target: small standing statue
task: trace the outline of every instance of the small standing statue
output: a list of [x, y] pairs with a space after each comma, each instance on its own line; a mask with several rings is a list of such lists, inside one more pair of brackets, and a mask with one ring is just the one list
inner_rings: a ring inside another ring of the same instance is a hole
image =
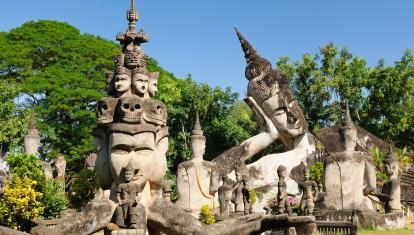
[[222, 218], [226, 218], [229, 215], [230, 211], [231, 202], [232, 192], [232, 187], [227, 176], [223, 174], [222, 179], [223, 183], [222, 186], [219, 187], [218, 192], [219, 201], [220, 207], [220, 215]]
[[242, 192], [243, 198], [244, 214], [247, 215], [251, 212], [250, 194], [248, 186], [248, 179], [246, 175], [243, 175], [243, 177], [242, 181], [243, 185]]
[[119, 205], [116, 211], [116, 223], [119, 227], [123, 228], [138, 229], [143, 229], [145, 235], [146, 227], [146, 211], [143, 205], [139, 202], [141, 198], [141, 194], [144, 186], [145, 186], [146, 180], [144, 176], [138, 172], [136, 170], [132, 165], [133, 164], [128, 164], [124, 169], [125, 183], [120, 183], [117, 189], [117, 198]]
[[400, 199], [401, 190], [400, 186], [400, 182], [398, 174], [399, 174], [399, 163], [397, 158], [390, 147], [390, 151], [387, 157], [383, 161], [386, 174], [390, 179], [384, 183], [381, 190], [381, 194], [377, 195], [380, 200], [384, 202], [385, 206], [385, 210], [387, 213], [399, 211], [402, 209]]
[[284, 165], [280, 165], [277, 170], [278, 178], [279, 178], [278, 183], [278, 192], [277, 196], [278, 208], [278, 214], [282, 214], [286, 213], [290, 216], [292, 214], [292, 210], [288, 201], [288, 195], [286, 191], [287, 187], [286, 183], [285, 178], [287, 174], [287, 169]]
[[318, 188], [316, 182], [309, 179], [310, 177], [310, 172], [309, 170], [306, 166], [304, 169], [304, 181], [299, 183], [300, 188], [302, 189], [303, 193], [300, 204], [301, 214], [305, 216], [312, 215], [315, 206], [314, 202], [314, 198], [313, 191], [314, 189], [317, 193], [318, 192]]
[[237, 168], [235, 173], [236, 175], [236, 184], [233, 190], [232, 196], [232, 200], [231, 200], [235, 205], [234, 211], [237, 213], [238, 212], [244, 212], [243, 196], [242, 189], [243, 189], [242, 174]]

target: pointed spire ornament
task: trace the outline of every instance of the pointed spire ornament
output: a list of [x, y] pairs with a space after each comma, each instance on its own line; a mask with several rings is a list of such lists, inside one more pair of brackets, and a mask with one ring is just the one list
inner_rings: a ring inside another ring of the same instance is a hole
[[259, 57], [260, 57], [257, 52], [252, 46], [244, 37], [238, 30], [235, 26], [235, 30], [239, 40], [241, 44], [241, 46], [244, 52], [247, 63]]
[[28, 128], [31, 129], [37, 129], [36, 126], [35, 116], [35, 112], [36, 111], [32, 110], [31, 115], [29, 126]]
[[351, 115], [350, 114], [348, 102], [346, 102], [345, 120], [343, 122], [343, 126], [354, 126], [354, 124], [351, 118]]
[[195, 123], [193, 128], [192, 135], [193, 136], [203, 136], [203, 132], [201, 127], [199, 119], [199, 114], [197, 110], [196, 112]]
[[270, 71], [272, 68], [271, 63], [266, 59], [261, 57], [251, 45], [237, 29], [235, 27], [236, 33], [240, 42], [245, 55], [247, 65], [246, 68], [245, 75], [248, 80], [250, 80], [258, 76], [262, 73], [266, 73]]

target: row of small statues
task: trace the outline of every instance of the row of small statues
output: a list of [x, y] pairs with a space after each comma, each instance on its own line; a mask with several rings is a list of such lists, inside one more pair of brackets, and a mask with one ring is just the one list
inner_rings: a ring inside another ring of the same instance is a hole
[[[219, 187], [218, 192], [220, 207], [220, 216], [225, 219], [232, 212], [244, 212], [245, 215], [252, 213], [253, 209], [251, 204], [250, 197], [249, 183], [247, 175], [243, 175], [236, 171], [236, 180], [235, 184], [227, 175], [221, 177], [223, 184]], [[300, 207], [300, 215], [312, 215], [315, 207], [315, 201], [318, 197], [319, 190], [316, 182], [310, 179], [310, 170], [305, 166], [303, 173], [304, 180], [298, 184], [303, 193], [301, 198]], [[277, 187], [278, 185], [277, 202], [277, 214], [285, 214], [292, 215], [292, 209], [289, 201], [288, 200], [288, 196], [297, 196], [287, 193], [287, 185], [285, 179], [288, 173], [286, 166], [280, 165], [277, 170], [278, 176], [278, 180]], [[267, 211], [270, 211], [270, 208], [263, 208]], [[231, 204], [232, 202], [234, 205], [234, 211]]]
[[[223, 184], [219, 187], [218, 192], [219, 201], [220, 205], [220, 217], [225, 218], [229, 216], [231, 212], [242, 213], [246, 215], [251, 213], [252, 211], [251, 203], [250, 198], [250, 193], [248, 183], [248, 179], [247, 175], [243, 175], [242, 173], [236, 171], [236, 180], [235, 184], [231, 179], [229, 179], [227, 175], [222, 176], [222, 180]], [[234, 208], [232, 207], [232, 203], [234, 204]]]

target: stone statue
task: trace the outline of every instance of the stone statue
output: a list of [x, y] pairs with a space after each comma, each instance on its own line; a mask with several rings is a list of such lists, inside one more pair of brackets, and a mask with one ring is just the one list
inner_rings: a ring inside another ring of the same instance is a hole
[[116, 224], [120, 227], [136, 229], [142, 229], [145, 231], [141, 234], [145, 234], [146, 228], [146, 212], [144, 206], [140, 203], [141, 195], [144, 186], [146, 182], [145, 178], [138, 170], [138, 174], [132, 164], [128, 164], [124, 169], [125, 182], [118, 185], [116, 192], [119, 205], [116, 211]]
[[236, 213], [239, 212], [244, 212], [243, 191], [242, 193], [243, 187], [243, 175], [240, 169], [236, 169], [236, 173], [235, 171], [236, 177], [236, 183], [234, 188], [233, 189], [232, 198], [231, 202], [234, 203], [234, 210]]
[[312, 216], [315, 205], [314, 200], [314, 195], [313, 191], [314, 189], [317, 193], [318, 188], [316, 182], [309, 179], [310, 175], [310, 171], [306, 166], [304, 169], [304, 181], [299, 183], [300, 188], [301, 187], [303, 192], [301, 200], [300, 205], [301, 214], [306, 216], [311, 214]]
[[[134, 8], [134, 0], [131, 0], [131, 7], [127, 14], [128, 24], [128, 30], [124, 33], [118, 34], [116, 38], [121, 43], [122, 53], [115, 57], [115, 72], [107, 72], [106, 77], [108, 97], [104, 97], [97, 101], [96, 109], [97, 127], [93, 130], [96, 153], [95, 169], [97, 174], [97, 181], [102, 190], [110, 190], [109, 199], [116, 202], [123, 193], [131, 194], [127, 192], [120, 192], [121, 186], [125, 184], [124, 169], [128, 166], [138, 170], [146, 181], [141, 186], [142, 195], [137, 201], [147, 208], [153, 199], [162, 198], [162, 188], [167, 169], [166, 155], [168, 148], [167, 106], [159, 100], [150, 98], [154, 92], [154, 84], [150, 85], [150, 78], [157, 78], [156, 74], [150, 73], [147, 68], [149, 57], [143, 53], [141, 45], [148, 42], [148, 35], [141, 30], [136, 33], [135, 29], [138, 19], [138, 13]], [[146, 219], [140, 211], [138, 217], [142, 216]], [[92, 164], [88, 164], [92, 169]], [[130, 183], [135, 182], [133, 179]]]
[[54, 165], [55, 172], [54, 177], [57, 178], [63, 179], [65, 178], [66, 162], [66, 161], [63, 155], [59, 154], [55, 160]]
[[220, 216], [223, 218], [225, 218], [229, 216], [231, 205], [231, 200], [233, 188], [232, 187], [227, 176], [228, 175], [223, 175], [222, 178], [222, 184], [218, 189], [218, 194], [220, 206]]
[[278, 185], [277, 183], [278, 189], [277, 197], [278, 207], [278, 214], [282, 214], [287, 213], [288, 215], [292, 215], [292, 210], [290, 204], [288, 200], [288, 195], [286, 189], [286, 183], [285, 178], [287, 175], [287, 168], [282, 165], [280, 165], [277, 170], [278, 178]]
[[178, 165], [177, 176], [177, 191], [178, 197], [176, 203], [176, 205], [189, 211], [197, 216], [202, 206], [206, 204], [211, 208], [216, 208], [217, 202], [217, 198], [215, 195], [218, 189], [218, 184], [219, 176], [217, 166], [215, 163], [203, 160], [203, 156], [205, 152], [205, 138], [200, 125], [198, 111], [197, 113], [194, 128], [192, 132], [191, 143], [192, 160], [181, 163]]
[[90, 153], [92, 154], [89, 154], [85, 160], [85, 168], [89, 170], [94, 171], [95, 169], [96, 162], [97, 156], [95, 153]]
[[391, 148], [388, 156], [384, 159], [383, 164], [384, 162], [384, 168], [386, 173], [389, 178], [383, 185], [381, 191], [378, 195], [379, 199], [384, 202], [385, 210], [388, 213], [392, 212], [401, 211], [402, 209], [400, 197], [401, 191], [400, 187], [399, 170], [399, 164], [397, 156], [393, 152]]
[[27, 132], [27, 133], [24, 137], [24, 144], [25, 152], [29, 154], [37, 155], [38, 154], [38, 150], [40, 143], [40, 138], [39, 133], [36, 127], [35, 117], [35, 113], [33, 110], [31, 114], [30, 123]]
[[245, 175], [242, 180], [243, 185], [242, 192], [243, 198], [243, 202], [244, 214], [246, 215], [250, 214], [252, 209], [250, 201], [250, 194], [248, 184], [248, 180], [247, 175]]
[[[246, 59], [246, 64], [245, 76], [249, 81], [246, 101], [256, 115], [257, 120], [263, 131], [259, 134], [250, 138], [241, 144], [228, 150], [216, 158], [214, 161], [219, 163], [220, 173], [231, 173], [231, 165], [237, 165], [248, 160], [257, 153], [271, 144], [278, 139], [285, 146], [286, 152], [266, 155], [254, 162], [247, 165], [250, 180], [252, 181], [252, 187], [264, 190], [264, 195], [268, 192], [277, 190], [274, 180], [278, 176], [275, 170], [280, 165], [284, 165], [289, 172], [303, 162], [316, 151], [316, 140], [312, 134], [308, 131], [308, 125], [298, 102], [295, 98], [291, 89], [286, 75], [281, 71], [272, 69], [271, 65], [269, 61], [261, 57], [245, 38], [236, 30], [240, 42]], [[295, 193], [299, 192], [298, 183], [299, 179], [294, 179], [288, 174], [285, 179], [286, 183], [286, 187], [289, 192]], [[263, 207], [270, 198], [264, 198], [257, 201], [259, 207]]]
[[158, 78], [160, 74], [159, 72], [151, 72], [149, 75], [149, 81], [148, 92], [150, 97], [154, 97], [157, 94], [158, 90]]
[[357, 132], [355, 126], [352, 121], [349, 110], [348, 105], [346, 105], [345, 117], [339, 130], [340, 141], [342, 152], [332, 153], [325, 158], [324, 181], [326, 194], [323, 200], [323, 206], [329, 209], [344, 210], [370, 210], [375, 211], [376, 207], [367, 195], [376, 188], [376, 181], [375, 166], [370, 155], [355, 150], [357, 138]]

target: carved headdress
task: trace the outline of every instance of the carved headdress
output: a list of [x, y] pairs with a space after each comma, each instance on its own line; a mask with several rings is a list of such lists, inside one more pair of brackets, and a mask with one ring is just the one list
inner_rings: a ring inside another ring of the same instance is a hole
[[306, 131], [308, 127], [307, 122], [299, 105], [292, 92], [287, 76], [281, 70], [273, 70], [269, 61], [261, 57], [251, 45], [236, 28], [236, 32], [247, 61], [245, 76], [249, 81], [247, 95], [252, 97], [260, 106], [264, 101], [278, 94], [279, 107], [286, 107], [294, 118], [295, 119], [300, 121], [304, 130]]
[[199, 114], [197, 110], [196, 112], [195, 123], [192, 131], [192, 135], [191, 138], [194, 139], [201, 139], [205, 140], [205, 136], [203, 135], [203, 131], [201, 127], [199, 119]]

